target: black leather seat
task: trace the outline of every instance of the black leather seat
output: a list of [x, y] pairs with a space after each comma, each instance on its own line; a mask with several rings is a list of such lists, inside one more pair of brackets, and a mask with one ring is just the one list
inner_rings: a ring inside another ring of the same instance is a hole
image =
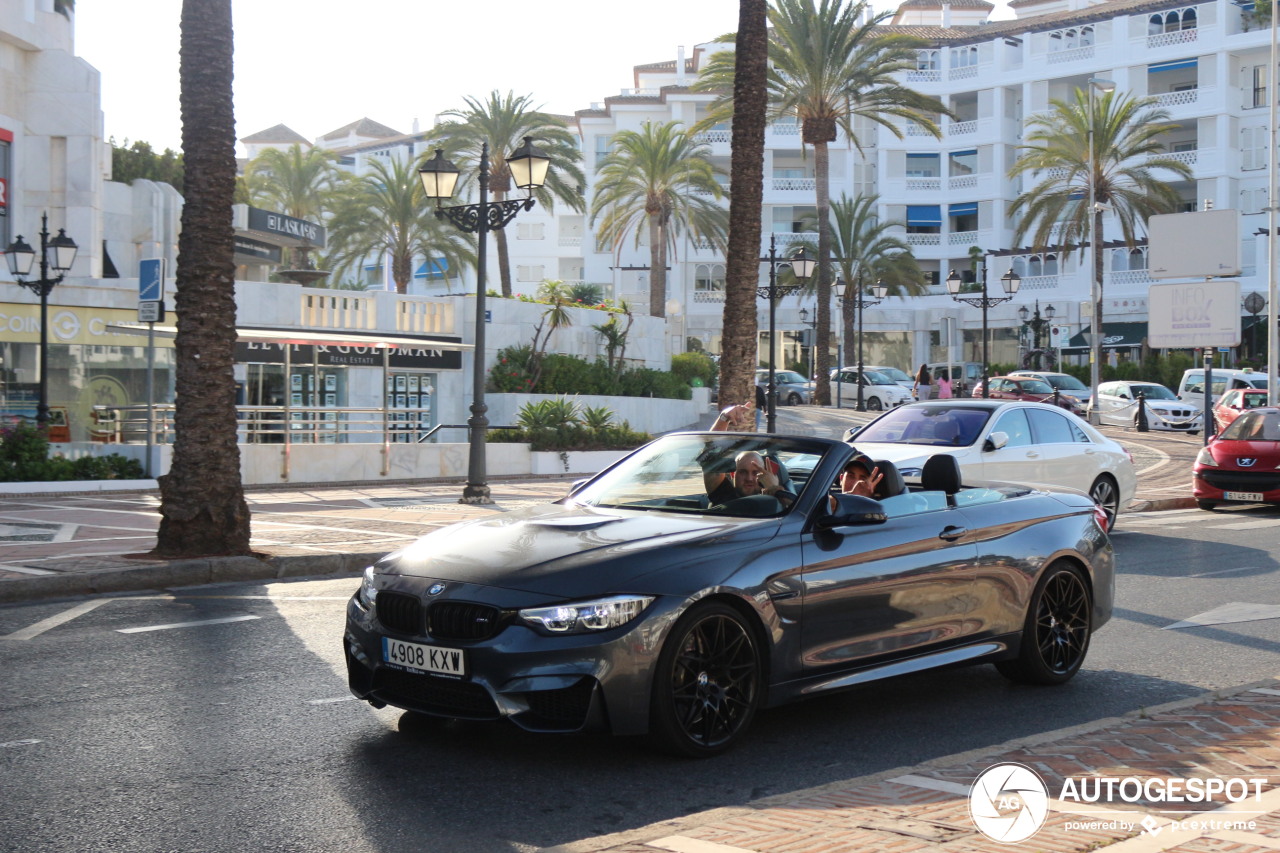
[[947, 494], [949, 503], [953, 502], [953, 495], [962, 488], [962, 481], [960, 467], [955, 457], [948, 454], [936, 454], [928, 458], [923, 466], [921, 474], [921, 488], [926, 491], [941, 491]]

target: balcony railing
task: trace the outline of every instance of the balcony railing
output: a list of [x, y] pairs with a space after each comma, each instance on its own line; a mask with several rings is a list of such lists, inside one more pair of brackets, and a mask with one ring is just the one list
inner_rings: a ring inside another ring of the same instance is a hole
[[1092, 59], [1094, 55], [1094, 47], [1091, 45], [1050, 52], [1046, 55], [1048, 64], [1055, 64], [1073, 62], [1079, 60], [1083, 60]]
[[954, 190], [972, 189], [977, 187], [978, 183], [978, 178], [974, 175], [965, 175], [963, 176], [953, 177], [949, 178], [948, 185], [949, 189]]
[[1194, 166], [1197, 162], [1197, 150], [1187, 151], [1169, 152], [1159, 155], [1154, 155], [1184, 163], [1189, 166]]
[[702, 304], [723, 303], [725, 300], [725, 292], [722, 290], [695, 290], [693, 294], [693, 300], [695, 304]]
[[811, 192], [816, 191], [816, 178], [810, 177], [804, 178], [772, 178], [772, 187], [773, 191], [788, 192], [796, 191]]
[[976, 231], [964, 231], [962, 232], [952, 232], [948, 233], [948, 245], [956, 246], [971, 245], [978, 245], [980, 232]]
[[579, 247], [582, 245], [583, 239], [582, 235], [561, 235], [558, 240], [558, 244], [563, 247]]
[[1033, 290], [1042, 291], [1056, 289], [1059, 283], [1059, 276], [1055, 274], [1053, 275], [1025, 276], [1021, 280], [1020, 288], [1024, 290]]
[[974, 65], [966, 65], [968, 66], [954, 67], [948, 70], [948, 80], [957, 80], [977, 78], [980, 66]]
[[1147, 36], [1147, 48], [1155, 48], [1176, 45], [1189, 44], [1198, 41], [1198, 29], [1192, 28], [1156, 34]]
[[942, 234], [932, 233], [912, 234], [910, 233], [905, 235], [906, 241], [909, 246], [940, 246]]
[[906, 181], [906, 189], [910, 191], [931, 191], [935, 192], [941, 190], [941, 178], [908, 178]]
[[941, 71], [937, 69], [928, 69], [926, 70], [915, 70], [906, 72], [906, 78], [907, 82], [915, 83], [926, 82], [941, 82]]
[[973, 134], [977, 132], [978, 128], [978, 124], [977, 120], [971, 120], [969, 121], [954, 122], [948, 125], [947, 131], [948, 135], [955, 136]]
[[1157, 105], [1161, 107], [1167, 107], [1193, 104], [1197, 102], [1198, 98], [1198, 90], [1192, 89], [1190, 90], [1165, 93], [1156, 96]]

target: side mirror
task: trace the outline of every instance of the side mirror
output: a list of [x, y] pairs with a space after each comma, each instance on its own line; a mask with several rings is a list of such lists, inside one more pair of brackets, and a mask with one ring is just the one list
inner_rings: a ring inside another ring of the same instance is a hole
[[853, 440], [854, 437], [860, 432], [863, 427], [859, 425], [847, 429], [844, 434], [843, 441], [847, 443]]
[[983, 448], [984, 452], [990, 452], [1001, 449], [1007, 445], [1009, 438], [1007, 433], [999, 431], [990, 434], [984, 443]]
[[1121, 393], [1117, 395], [1120, 399], [1124, 399], [1126, 400], [1130, 399], [1128, 394], [1121, 392], [1123, 393]]
[[835, 511], [821, 516], [817, 520], [816, 525], [819, 530], [828, 530], [845, 526], [860, 526], [884, 523], [887, 519], [882, 504], [874, 499], [858, 495], [839, 494], [832, 496], [836, 503]]

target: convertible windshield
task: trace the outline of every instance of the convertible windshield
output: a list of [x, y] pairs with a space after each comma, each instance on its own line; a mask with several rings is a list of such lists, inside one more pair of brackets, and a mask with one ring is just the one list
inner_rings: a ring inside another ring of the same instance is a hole
[[759, 518], [783, 515], [803, 491], [810, 475], [833, 446], [826, 443], [764, 435], [712, 434], [667, 436], [645, 446], [569, 499], [590, 506], [673, 512], [698, 513]]
[[1174, 393], [1163, 385], [1141, 385], [1133, 387], [1134, 393], [1141, 392], [1146, 400], [1176, 400], [1177, 398]]
[[995, 407], [953, 407], [942, 405], [921, 405], [904, 407], [890, 411], [857, 433], [854, 440], [859, 444], [874, 442], [952, 446], [968, 446], [975, 442]]

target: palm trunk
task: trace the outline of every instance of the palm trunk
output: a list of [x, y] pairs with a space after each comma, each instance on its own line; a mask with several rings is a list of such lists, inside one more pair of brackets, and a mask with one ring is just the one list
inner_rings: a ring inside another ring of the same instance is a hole
[[492, 232], [497, 250], [501, 289], [504, 298], [511, 298], [513, 294], [510, 260], [507, 237], [504, 229], [497, 229]]
[[[1094, 218], [1093, 238], [1095, 245], [1091, 247], [1093, 266], [1092, 274], [1096, 283], [1097, 300], [1093, 307], [1093, 327], [1094, 333], [1100, 340], [1103, 333], [1104, 255], [1100, 248], [1103, 241], [1103, 210], [1096, 209], [1091, 212]], [[1102, 350], [1100, 344], [1097, 349], [1098, 359], [1098, 374], [1101, 378], [1102, 362]], [[1095, 394], [1098, 389], [1093, 388]]]
[[815, 399], [817, 405], [826, 406], [831, 404], [830, 370], [831, 366], [830, 349], [830, 335], [831, 321], [830, 310], [831, 276], [830, 258], [831, 244], [829, 168], [829, 152], [826, 140], [814, 143], [815, 159], [816, 206], [818, 221], [818, 241], [817, 324], [815, 332], [817, 345]]
[[756, 296], [759, 283], [765, 120], [767, 101], [767, 0], [740, 0], [735, 57], [734, 106], [731, 143], [729, 232], [726, 271], [726, 295], [724, 311], [720, 374], [720, 400], [722, 404], [754, 400], [754, 367], [758, 360], [758, 330], [756, 310]]
[[391, 263], [391, 273], [398, 294], [406, 294], [408, 285], [412, 276], [412, 257], [397, 253], [392, 256]]
[[649, 296], [651, 317], [665, 317], [666, 289], [666, 269], [665, 242], [661, 222], [661, 212], [648, 214], [648, 223], [650, 259]]
[[233, 44], [231, 0], [185, 0], [181, 11], [180, 94], [186, 181], [176, 276], [175, 440], [170, 472], [159, 478], [162, 516], [154, 554], [162, 556], [206, 556], [249, 554], [250, 519], [241, 484], [235, 401], [234, 350], [236, 339], [232, 215], [236, 173], [232, 77]]

